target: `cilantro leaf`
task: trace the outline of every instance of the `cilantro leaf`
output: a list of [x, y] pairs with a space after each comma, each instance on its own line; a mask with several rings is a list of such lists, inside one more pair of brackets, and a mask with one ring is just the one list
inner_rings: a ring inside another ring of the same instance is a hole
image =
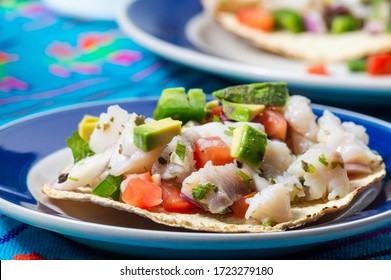
[[185, 158], [186, 148], [185, 144], [183, 142], [179, 141], [177, 141], [176, 149], [175, 152], [181, 160], [183, 162]]
[[207, 197], [208, 193], [212, 190], [215, 192], [217, 192], [217, 186], [216, 186], [212, 184], [209, 183], [205, 184], [201, 184], [192, 189], [192, 195], [194, 200], [197, 201], [201, 200]]
[[328, 167], [328, 162], [326, 157], [323, 153], [319, 156], [318, 161], [326, 167]]
[[94, 153], [90, 148], [88, 143], [80, 137], [79, 133], [75, 131], [75, 132], [72, 133], [72, 137], [67, 138], [66, 141], [67, 145], [72, 151], [73, 156], [74, 160], [75, 163], [88, 156], [90, 156], [94, 155]]
[[301, 160], [303, 170], [308, 173], [313, 174], [314, 174], [316, 170], [315, 166], [302, 160], [302, 162]]

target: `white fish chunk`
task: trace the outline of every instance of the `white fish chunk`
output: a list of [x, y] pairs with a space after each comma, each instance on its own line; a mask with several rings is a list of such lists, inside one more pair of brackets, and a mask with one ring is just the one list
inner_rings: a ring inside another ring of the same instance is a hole
[[[167, 146], [163, 150], [159, 158], [160, 160], [155, 161], [152, 167], [152, 174], [160, 174], [163, 180], [173, 180], [180, 183], [188, 176], [195, 171], [195, 164], [192, 145], [182, 136], [175, 136]], [[183, 161], [178, 157], [176, 156], [175, 151], [177, 146], [178, 140], [185, 145], [185, 152]]]
[[304, 185], [309, 188], [306, 194], [306, 199], [311, 200], [323, 198], [327, 198], [330, 200], [345, 196], [350, 190], [350, 185], [346, 170], [343, 167], [343, 159], [340, 153], [333, 150], [325, 146], [317, 144], [312, 147], [302, 155], [295, 160], [287, 170], [288, 174], [293, 175], [304, 180]]
[[372, 168], [378, 166], [382, 160], [381, 156], [374, 153], [365, 143], [368, 141], [366, 133], [358, 126], [353, 126], [348, 124], [342, 125], [341, 120], [331, 112], [326, 110], [318, 120], [319, 126], [318, 141], [328, 147], [341, 153], [344, 163], [355, 163], [368, 166]]
[[289, 98], [284, 111], [284, 116], [291, 128], [295, 131], [311, 141], [316, 142], [317, 138], [317, 133], [318, 129], [316, 121], [317, 117], [313, 112], [309, 105], [310, 104], [310, 100], [303, 96], [294, 95]]
[[291, 220], [292, 216], [290, 202], [290, 197], [288, 192], [286, 188], [281, 184], [275, 184], [270, 186], [258, 193], [253, 197], [245, 199], [247, 204], [248, 202], [249, 206], [244, 218], [248, 219], [251, 217], [257, 220], [262, 223], [273, 222], [277, 223], [281, 222], [285, 222]]
[[55, 189], [64, 190], [73, 190], [79, 187], [88, 186], [92, 187], [104, 179], [104, 176], [100, 176], [107, 170], [108, 163], [111, 156], [114, 150], [106, 150], [105, 152], [93, 155], [85, 158], [72, 165], [68, 171], [64, 171], [68, 174], [66, 180], [61, 183], [57, 182], [52, 185]]
[[[197, 201], [212, 213], [220, 213], [233, 204], [233, 202], [239, 199], [244, 195], [248, 194], [250, 191], [243, 179], [238, 174], [240, 169], [233, 164], [229, 164], [222, 166], [213, 166], [209, 160], [204, 167], [195, 172], [194, 172], [183, 181], [181, 192], [186, 196]], [[212, 186], [212, 187], [205, 197], [201, 199], [194, 199], [193, 190], [200, 185], [206, 185], [208, 184]]]
[[113, 105], [108, 107], [107, 113], [100, 114], [99, 120], [97, 124], [90, 137], [89, 145], [92, 151], [96, 153], [100, 153], [115, 145], [118, 141], [123, 130], [129, 118], [128, 112], [124, 110], [117, 105]]
[[294, 160], [296, 158], [291, 152], [286, 143], [282, 142], [278, 140], [267, 140], [267, 144], [265, 153], [263, 161], [261, 164], [260, 168], [267, 179], [270, 179], [283, 174]]

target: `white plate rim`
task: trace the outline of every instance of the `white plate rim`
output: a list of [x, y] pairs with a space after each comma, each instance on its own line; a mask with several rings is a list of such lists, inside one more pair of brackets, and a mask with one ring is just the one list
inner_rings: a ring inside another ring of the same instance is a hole
[[[117, 15], [117, 21], [122, 31], [136, 42], [157, 54], [168, 59], [185, 65], [216, 74], [223, 74], [235, 78], [251, 80], [285, 81], [292, 86], [297, 86], [314, 89], [318, 88], [329, 89], [337, 89], [342, 90], [339, 94], [351, 95], [350, 90], [356, 90], [358, 91], [369, 90], [373, 91], [374, 96], [378, 95], [389, 95], [390, 85], [384, 84], [380, 85], [376, 85], [376, 77], [370, 83], [361, 81], [363, 79], [353, 79], [348, 83], [343, 79], [331, 80], [327, 77], [312, 75], [294, 75], [276, 71], [272, 71], [261, 67], [254, 66], [239, 62], [227, 60], [213, 55], [175, 45], [160, 39], [142, 30], [128, 18], [127, 12], [137, 0], [131, 0], [124, 5]], [[246, 69], [240, 71], [237, 69]]]

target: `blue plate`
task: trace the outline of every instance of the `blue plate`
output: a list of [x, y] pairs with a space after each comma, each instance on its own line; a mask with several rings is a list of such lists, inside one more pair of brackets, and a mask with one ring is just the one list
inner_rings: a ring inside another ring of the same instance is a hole
[[306, 73], [307, 64], [302, 62], [267, 53], [254, 48], [221, 29], [209, 16], [203, 13], [199, 0], [178, 1], [174, 0], [136, 0], [129, 3], [122, 9], [117, 19], [121, 28], [129, 37], [148, 49], [168, 59], [211, 73], [235, 79], [239, 82], [276, 81], [286, 81], [289, 85], [292, 92], [307, 96], [318, 103], [360, 105], [365, 107], [371, 105], [389, 105], [391, 101], [391, 76], [371, 77], [365, 74], [349, 73], [345, 64], [335, 64], [329, 65], [330, 76], [324, 76], [310, 75]]
[[[168, 258], [214, 258], [267, 257], [297, 252], [328, 241], [358, 234], [378, 228], [391, 222], [391, 182], [389, 177], [385, 178], [376, 198], [366, 209], [352, 215], [344, 215], [299, 229], [275, 233], [253, 234], [233, 234], [198, 232], [163, 226], [132, 214], [85, 203], [65, 201], [53, 201], [43, 196], [40, 191], [40, 184], [48, 182], [49, 178], [54, 178], [52, 159], [60, 157], [69, 150], [64, 149], [66, 139], [77, 128], [77, 124], [84, 114], [97, 115], [105, 111], [110, 103], [92, 103], [82, 106], [73, 106], [23, 119], [0, 127], [0, 211], [9, 216], [26, 223], [59, 233], [88, 246], [137, 257]], [[371, 140], [370, 146], [383, 156], [387, 166], [391, 166], [391, 125], [383, 121], [347, 111], [328, 107], [314, 106], [314, 110], [318, 115], [326, 108], [346, 121], [352, 121], [365, 126]], [[145, 99], [143, 100], [125, 100], [117, 103], [126, 110], [150, 116], [156, 105], [157, 99]], [[59, 169], [66, 163], [60, 161]]]

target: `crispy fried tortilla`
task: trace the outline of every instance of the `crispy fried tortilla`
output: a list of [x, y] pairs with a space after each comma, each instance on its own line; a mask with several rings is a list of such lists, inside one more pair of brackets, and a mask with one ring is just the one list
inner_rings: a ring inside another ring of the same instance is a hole
[[361, 58], [369, 55], [388, 52], [391, 51], [391, 34], [371, 34], [361, 31], [350, 32], [342, 34], [332, 34], [328, 33], [320, 34], [306, 32], [302, 33], [293, 33], [281, 31], [271, 32], [264, 32], [260, 30], [249, 27], [240, 23], [233, 12], [219, 10], [216, 4], [216, 0], [203, 0], [202, 2], [206, 10], [226, 30], [249, 42], [255, 46], [267, 51], [284, 56], [305, 61], [322, 63], [339, 62]]
[[235, 218], [229, 215], [221, 215], [201, 213], [195, 214], [188, 214], [168, 213], [157, 206], [149, 211], [132, 206], [125, 203], [93, 195], [88, 188], [79, 189], [78, 191], [64, 191], [58, 190], [47, 184], [43, 186], [43, 192], [50, 197], [54, 199], [70, 200], [84, 202], [91, 202], [106, 207], [111, 207], [116, 209], [133, 213], [144, 217], [150, 219], [155, 222], [169, 226], [178, 227], [199, 231], [220, 232], [228, 233], [229, 232], [250, 232], [257, 233], [282, 231], [288, 229], [295, 228], [317, 220], [327, 214], [343, 210], [350, 204], [357, 195], [366, 190], [382, 179], [386, 175], [385, 166], [383, 163], [373, 174], [357, 179], [350, 181], [351, 186], [354, 190], [344, 197], [333, 201], [317, 201], [307, 202], [292, 206], [291, 210], [293, 215], [292, 221], [277, 224], [273, 226], [264, 226], [255, 221]]

